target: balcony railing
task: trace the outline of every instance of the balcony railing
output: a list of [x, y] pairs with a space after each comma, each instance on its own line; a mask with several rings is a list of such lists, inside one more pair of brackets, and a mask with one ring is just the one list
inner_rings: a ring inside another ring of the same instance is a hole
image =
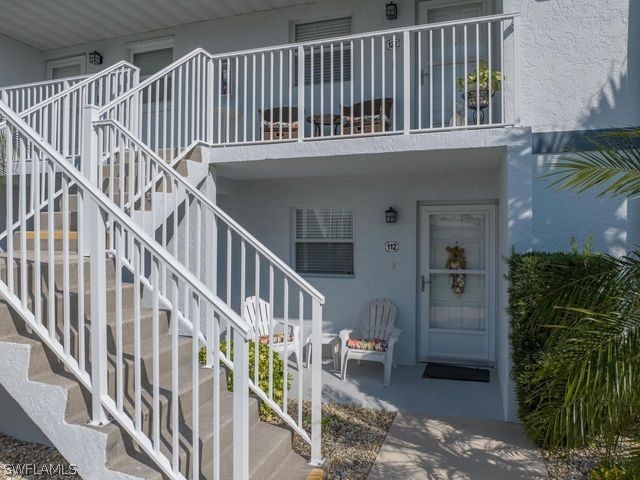
[[326, 138], [423, 132], [433, 130], [480, 128], [512, 123], [514, 90], [513, 59], [516, 14], [504, 14], [376, 32], [225, 54], [212, 55], [199, 48], [156, 74], [101, 110], [103, 118], [116, 119], [139, 136], [156, 151], [172, 157], [198, 141], [216, 145], [317, 140]]

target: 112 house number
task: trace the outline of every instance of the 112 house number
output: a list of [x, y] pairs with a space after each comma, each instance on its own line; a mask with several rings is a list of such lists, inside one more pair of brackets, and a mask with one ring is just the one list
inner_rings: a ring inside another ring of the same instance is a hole
[[388, 252], [395, 252], [399, 251], [399, 243], [395, 241], [387, 241], [389, 242], [385, 242], [385, 251]]

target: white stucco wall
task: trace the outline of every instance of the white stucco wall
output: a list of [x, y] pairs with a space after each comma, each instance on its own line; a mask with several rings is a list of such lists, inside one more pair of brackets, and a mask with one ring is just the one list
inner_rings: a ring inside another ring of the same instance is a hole
[[45, 65], [43, 53], [38, 50], [7, 36], [0, 34], [0, 86], [4, 86], [38, 81], [44, 79], [45, 71]]
[[546, 131], [635, 126], [640, 125], [640, 91], [637, 87], [640, 76], [640, 4], [634, 0], [564, 0], [560, 1], [504, 0], [504, 12], [520, 12], [517, 34], [519, 38], [516, 65], [519, 73], [518, 108], [523, 125], [531, 126], [534, 131]]
[[[415, 362], [416, 348], [417, 210], [419, 201], [464, 200], [495, 200], [498, 196], [498, 173], [483, 171], [470, 176], [460, 176], [453, 185], [450, 174], [431, 174], [396, 177], [389, 176], [371, 177], [313, 178], [238, 182], [233, 195], [218, 195], [219, 205], [283, 259], [291, 263], [291, 209], [297, 207], [353, 208], [355, 225], [355, 274], [354, 278], [326, 278], [310, 277], [307, 279], [327, 297], [323, 318], [332, 323], [335, 331], [355, 325], [366, 302], [376, 297], [388, 297], [399, 307], [398, 323], [403, 332], [398, 351], [398, 362], [406, 364]], [[395, 224], [385, 224], [384, 211], [391, 205], [399, 211], [399, 221]], [[396, 253], [384, 253], [384, 242], [390, 240], [398, 241], [401, 249]]]

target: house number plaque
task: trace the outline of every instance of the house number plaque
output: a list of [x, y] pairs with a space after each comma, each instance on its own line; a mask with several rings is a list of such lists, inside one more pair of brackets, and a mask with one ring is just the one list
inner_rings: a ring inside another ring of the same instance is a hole
[[395, 252], [399, 251], [399, 243], [396, 241], [389, 241], [385, 242], [385, 251], [388, 252]]

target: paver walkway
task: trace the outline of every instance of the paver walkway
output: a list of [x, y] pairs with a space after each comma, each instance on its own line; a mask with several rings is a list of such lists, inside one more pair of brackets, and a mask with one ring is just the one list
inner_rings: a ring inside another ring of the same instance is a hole
[[521, 425], [517, 424], [482, 420], [436, 417], [430, 415], [400, 412], [391, 427], [367, 480], [399, 479], [409, 480], [548, 480], [548, 475], [539, 453], [527, 437]]

